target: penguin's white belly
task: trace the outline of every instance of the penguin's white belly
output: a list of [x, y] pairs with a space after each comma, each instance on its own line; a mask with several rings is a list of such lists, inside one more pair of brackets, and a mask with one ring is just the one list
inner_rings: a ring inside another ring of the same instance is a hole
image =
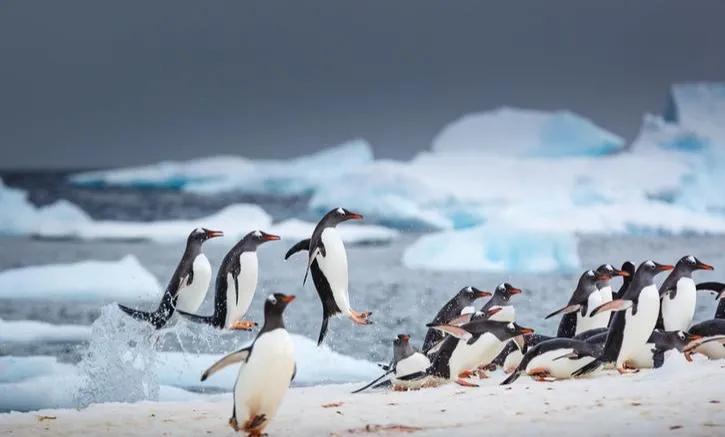
[[192, 265], [193, 279], [191, 284], [180, 288], [176, 305], [176, 309], [189, 313], [196, 313], [206, 297], [211, 277], [211, 267], [209, 262], [204, 254], [199, 254], [194, 260]]
[[489, 318], [489, 320], [495, 321], [510, 322], [514, 322], [516, 317], [515, 309], [513, 305], [506, 305], [508, 306], [503, 306], [501, 310]]
[[665, 331], [681, 330], [687, 331], [692, 321], [695, 312], [696, 302], [696, 287], [692, 278], [683, 277], [679, 279], [676, 285], [676, 294], [674, 299], [670, 299], [669, 293], [666, 293], [662, 300], [662, 312]]
[[225, 323], [225, 327], [229, 328], [231, 324], [242, 319], [247, 312], [252, 301], [256, 288], [258, 280], [258, 260], [256, 252], [243, 252], [240, 256], [240, 273], [237, 279], [239, 287], [238, 294], [235, 285], [234, 276], [230, 273], [227, 274], [227, 284], [226, 301], [227, 311]]
[[241, 425], [253, 416], [264, 414], [267, 419], [266, 425], [272, 419], [289, 387], [295, 366], [293, 345], [290, 337], [286, 330], [279, 328], [260, 335], [253, 346], [252, 352], [247, 363], [241, 366], [237, 380], [234, 387], [234, 401], [237, 420]]
[[616, 362], [617, 366], [622, 366], [624, 362], [632, 358], [637, 352], [642, 347], [646, 344], [652, 333], [656, 324], [659, 313], [659, 295], [655, 285], [649, 285], [642, 290], [639, 296], [636, 315], [632, 315], [632, 308], [627, 309], [625, 315], [625, 324], [623, 334], [622, 344]]
[[[605, 311], [590, 318], [590, 323], [591, 329], [606, 328], [609, 323], [611, 312]], [[598, 293], [599, 295], [599, 305], [601, 305], [612, 301], [612, 287], [608, 285], [601, 288]], [[589, 312], [593, 311], [596, 307], [590, 307]]]
[[507, 355], [505, 359], [503, 364], [503, 368], [504, 372], [508, 374], [511, 373], [517, 369], [523, 358], [523, 355], [519, 349], [517, 348]]
[[635, 351], [629, 359], [629, 363], [633, 366], [637, 368], [654, 368], [653, 352], [652, 351], [655, 347], [655, 343], [647, 343]]
[[350, 306], [348, 294], [348, 268], [346, 252], [343, 242], [338, 232], [335, 228], [329, 227], [323, 230], [321, 237], [327, 255], [323, 257], [321, 253], [316, 255], [316, 259], [322, 272], [326, 278], [330, 286], [336, 303], [343, 314], [350, 315]]
[[427, 356], [417, 352], [399, 361], [396, 365], [396, 371], [391, 381], [395, 385], [401, 386], [407, 388], [418, 388], [425, 382], [425, 378], [423, 378], [409, 381], [397, 379], [401, 377], [414, 374], [419, 372], [423, 372], [430, 367], [431, 363]]
[[496, 336], [490, 333], [485, 333], [478, 338], [472, 345], [467, 344], [466, 340], [461, 340], [460, 339], [449, 360], [450, 378], [456, 379], [461, 372], [469, 370], [475, 370], [481, 365], [489, 364], [501, 351], [506, 344], [500, 341]]
[[[593, 292], [588, 296], [587, 307], [587, 313], [582, 317], [580, 310], [577, 314], [577, 320], [575, 334], [576, 335], [589, 330], [594, 329], [597, 319], [590, 317], [592, 311], [602, 304], [601, 295], [597, 292]], [[606, 315], [608, 316], [608, 312]]]
[[696, 352], [701, 353], [711, 359], [725, 359], [725, 345], [715, 341], [708, 343], [706, 343], [696, 348]]
[[567, 354], [573, 352], [573, 348], [564, 348], [546, 352], [537, 356], [530, 361], [525, 369], [527, 374], [531, 374], [543, 370], [548, 372], [550, 376], [559, 379], [565, 379], [570, 378], [573, 372], [595, 360], [593, 357], [586, 356], [578, 359], [571, 359], [567, 358], [555, 359]]

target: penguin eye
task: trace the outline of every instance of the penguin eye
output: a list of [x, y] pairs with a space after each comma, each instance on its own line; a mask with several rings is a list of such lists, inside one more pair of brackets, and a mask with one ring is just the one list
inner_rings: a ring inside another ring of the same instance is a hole
[[693, 256], [688, 256], [686, 259], [688, 263], [693, 264], [695, 263], [695, 260]]
[[472, 287], [468, 286], [470, 287], [466, 287], [466, 292], [471, 293], [472, 293], [473, 289], [472, 291]]
[[337, 210], [337, 214], [342, 215], [346, 214], [345, 213], [345, 210], [342, 208], [338, 208]]
[[646, 262], [645, 265], [650, 268], [654, 268], [655, 266], [653, 261], [650, 260]]
[[258, 238], [258, 239], [262, 237], [262, 235], [260, 231], [259, 230], [255, 230], [253, 236], [254, 234], [254, 237]]
[[274, 295], [270, 295], [268, 298], [268, 301], [273, 304], [276, 304], [277, 302], [277, 300], [275, 296]]

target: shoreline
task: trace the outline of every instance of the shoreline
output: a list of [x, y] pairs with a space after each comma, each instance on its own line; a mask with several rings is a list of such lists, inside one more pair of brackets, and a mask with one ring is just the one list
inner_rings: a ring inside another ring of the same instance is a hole
[[[590, 435], [611, 435], [617, 433], [648, 435], [675, 433], [690, 435], [712, 435], [725, 431], [725, 395], [721, 382], [725, 361], [707, 361], [701, 358], [689, 364], [679, 356], [674, 356], [659, 370], [644, 370], [636, 374], [620, 376], [613, 370], [582, 379], [542, 383], [523, 377], [510, 386], [497, 385], [505, 378], [500, 371], [494, 372], [476, 388], [465, 388], [453, 384], [410, 392], [378, 391], [350, 394], [360, 383], [290, 388], [278, 413], [266, 430], [270, 436], [295, 435], [400, 435], [441, 436], [454, 432], [459, 436], [501, 432], [512, 434], [558, 435], [585, 432]], [[85, 433], [124, 436], [136, 435], [141, 430], [150, 435], [236, 435], [227, 424], [232, 408], [231, 393], [210, 396], [202, 401], [117, 403], [95, 404], [83, 410], [66, 409], [0, 414], [0, 435], [16, 436], [43, 435], [63, 436]]]

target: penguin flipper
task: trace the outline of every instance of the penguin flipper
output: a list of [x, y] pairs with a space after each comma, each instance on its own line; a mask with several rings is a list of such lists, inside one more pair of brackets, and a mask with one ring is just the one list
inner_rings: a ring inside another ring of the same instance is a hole
[[572, 376], [575, 377], [583, 376], [589, 374], [593, 372], [603, 365], [604, 363], [599, 357], [597, 359], [577, 370], [572, 373]]
[[577, 359], [581, 358], [581, 356], [578, 352], [574, 351], [557, 357], [552, 360], [552, 361], [556, 361], [562, 359]]
[[433, 325], [428, 327], [430, 327], [451, 335], [457, 338], [462, 339], [467, 341], [471, 339], [473, 335], [464, 329], [460, 327], [456, 326], [447, 325]]
[[652, 350], [653, 354], [653, 366], [655, 369], [659, 368], [664, 364], [665, 356], [665, 350], [655, 348], [655, 349]]
[[608, 311], [616, 312], [625, 310], [634, 306], [634, 302], [632, 300], [622, 299], [616, 299], [601, 305], [596, 308], [591, 312], [590, 316], [593, 316], [601, 312]]
[[394, 371], [392, 369], [387, 371], [377, 378], [370, 382], [364, 386], [351, 392], [353, 394], [361, 392], [371, 387], [377, 383], [382, 379]]
[[420, 379], [425, 377], [429, 375], [429, 371], [418, 371], [420, 372], [415, 372], [410, 374], [398, 377], [396, 378], [405, 381], [411, 381]]
[[244, 348], [226, 355], [216, 362], [206, 370], [204, 372], [201, 377], [202, 382], [215, 373], [233, 364], [240, 362], [246, 362], [252, 350], [252, 344]]
[[149, 323], [156, 329], [161, 329], [165, 325], [168, 318], [164, 318], [159, 310], [151, 312], [144, 311], [138, 310], [125, 306], [121, 304], [117, 304], [120, 309], [128, 315], [137, 320]]
[[500, 385], [507, 385], [511, 384], [517, 380], [523, 371], [522, 369], [518, 368], [513, 372], [503, 381], [502, 381]]
[[461, 325], [470, 322], [472, 317], [475, 313], [466, 313], [454, 318], [447, 323], [450, 325]]
[[392, 386], [392, 381], [389, 379], [388, 379], [380, 382], [371, 387], [373, 389], [384, 387]]
[[189, 320], [196, 323], [206, 324], [211, 326], [215, 326], [215, 316], [204, 316], [188, 313], [181, 310], [177, 310], [177, 312]]
[[551, 313], [544, 318], [548, 319], [557, 315], [563, 315], [575, 312], [580, 310], [582, 306], [579, 304], [571, 304], [573, 305], [568, 305]]
[[318, 346], [322, 343], [327, 332], [328, 328], [329, 317], [326, 314], [323, 318], [321, 326], [317, 344]]
[[305, 239], [300, 241], [294, 245], [289, 249], [285, 255], [284, 259], [287, 260], [289, 257], [298, 252], [303, 251], [309, 250], [310, 239]]

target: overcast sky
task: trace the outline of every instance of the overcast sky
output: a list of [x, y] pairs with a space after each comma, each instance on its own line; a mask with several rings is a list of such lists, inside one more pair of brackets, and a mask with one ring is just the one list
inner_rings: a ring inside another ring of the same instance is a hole
[[0, 7], [0, 167], [77, 167], [125, 165], [226, 153], [275, 158], [298, 155], [360, 136], [372, 142], [378, 157], [407, 158], [427, 146], [442, 126], [463, 114], [507, 105], [544, 109], [569, 108], [630, 139], [635, 135], [643, 113], [662, 110], [669, 84], [678, 81], [725, 80], [725, 1], [602, 1], [599, 7], [588, 1], [473, 2], [463, 1], [238, 1], [5, 1]]

